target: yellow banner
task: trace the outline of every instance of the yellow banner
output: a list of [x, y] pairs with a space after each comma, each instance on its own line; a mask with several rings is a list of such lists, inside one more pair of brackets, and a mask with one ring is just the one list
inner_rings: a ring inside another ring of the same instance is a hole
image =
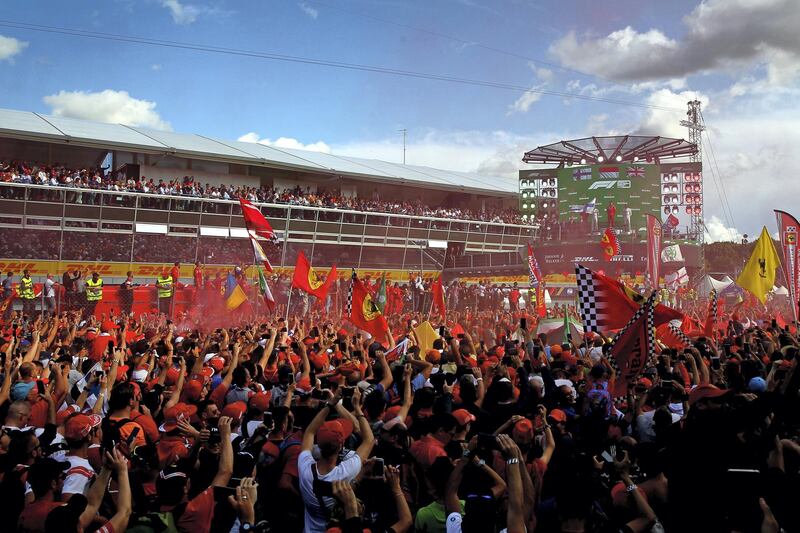
[[[44, 276], [48, 274], [59, 276], [66, 271], [78, 271], [89, 274], [96, 271], [103, 277], [126, 277], [128, 271], [132, 271], [134, 278], [156, 278], [162, 271], [172, 269], [173, 263], [132, 263], [42, 260], [0, 259], [0, 269], [3, 273], [11, 271], [18, 275], [27, 269], [32, 276]], [[416, 271], [363, 269], [356, 269], [358, 277], [363, 280], [368, 277], [375, 282], [385, 274], [388, 282], [408, 282], [411, 276], [416, 276]], [[224, 275], [233, 269], [235, 265], [207, 265], [203, 267], [205, 275], [213, 279], [217, 273]], [[193, 276], [194, 264], [181, 264], [181, 279], [191, 280]], [[292, 276], [294, 267], [275, 267], [273, 274]], [[437, 271], [427, 271], [422, 275], [425, 280], [433, 280], [441, 274]], [[337, 272], [340, 279], [348, 280], [351, 274], [350, 269], [344, 269]], [[252, 265], [246, 268], [247, 277], [256, 277], [256, 269]], [[327, 271], [328, 267], [317, 267]]]

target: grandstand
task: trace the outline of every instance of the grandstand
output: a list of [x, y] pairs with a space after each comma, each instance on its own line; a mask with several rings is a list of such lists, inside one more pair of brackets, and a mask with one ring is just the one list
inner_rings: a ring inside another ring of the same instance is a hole
[[[237, 201], [222, 199], [231, 191], [258, 194], [262, 191], [299, 191], [303, 197], [337, 197], [337, 202], [316, 201], [316, 206], [276, 200], [259, 204], [281, 239], [266, 250], [275, 267], [292, 267], [298, 250], [303, 250], [316, 266], [337, 265], [365, 270], [394, 271], [395, 279], [407, 279], [407, 271], [441, 271], [448, 254], [514, 252], [536, 237], [535, 227], [503, 222], [503, 213], [514, 213], [518, 197], [516, 180], [349, 157], [191, 135], [0, 109], [0, 160], [7, 163], [0, 185], [0, 226], [8, 237], [0, 245], [0, 266], [3, 270], [29, 268], [36, 277], [71, 269], [96, 268], [100, 262], [110, 281], [132, 268], [136, 275], [153, 275], [163, 264], [177, 262], [225, 266], [250, 262], [252, 256]], [[21, 177], [14, 169], [21, 166], [76, 176], [66, 182], [46, 174]], [[205, 195], [182, 195], [181, 183], [202, 183]], [[156, 185], [145, 192], [132, 192], [124, 185], [149, 180]], [[157, 186], [161, 182], [179, 184], [167, 194]]]

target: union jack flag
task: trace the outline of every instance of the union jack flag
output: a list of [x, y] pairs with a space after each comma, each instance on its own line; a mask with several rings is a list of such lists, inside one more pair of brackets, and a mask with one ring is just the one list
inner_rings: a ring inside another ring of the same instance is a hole
[[642, 178], [645, 177], [645, 171], [644, 167], [638, 166], [632, 166], [627, 169], [626, 174], [629, 177], [638, 177]]

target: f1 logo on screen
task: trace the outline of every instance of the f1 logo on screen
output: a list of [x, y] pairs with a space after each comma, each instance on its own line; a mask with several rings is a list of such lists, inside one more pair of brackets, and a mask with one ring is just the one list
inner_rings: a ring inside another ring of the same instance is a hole
[[600, 189], [611, 189], [615, 188], [624, 189], [631, 189], [631, 180], [597, 180], [590, 185], [589, 190]]

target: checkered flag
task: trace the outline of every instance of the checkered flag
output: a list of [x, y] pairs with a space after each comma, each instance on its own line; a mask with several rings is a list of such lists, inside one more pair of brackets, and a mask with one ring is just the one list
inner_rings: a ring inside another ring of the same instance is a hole
[[692, 346], [692, 340], [679, 328], [673, 324], [670, 323], [668, 326], [671, 332], [683, 343], [688, 347]]
[[[654, 291], [643, 305], [639, 307], [628, 322], [613, 339], [609, 362], [618, 376], [613, 397], [618, 398], [625, 395], [629, 384], [632, 384], [646, 367], [652, 365], [655, 359], [655, 344], [654, 309], [656, 292]], [[641, 322], [644, 317], [644, 323]]]
[[705, 328], [704, 328], [706, 336], [713, 338], [716, 336], [716, 324], [718, 311], [717, 307], [718, 299], [716, 290], [712, 288], [709, 294], [708, 315], [706, 321]]
[[354, 284], [357, 279], [357, 277], [355, 269], [352, 269], [351, 282], [349, 287], [346, 305], [346, 316], [348, 317], [352, 316], [352, 310], [353, 290]]
[[576, 265], [577, 299], [578, 309], [583, 319], [584, 331], [600, 332], [599, 326], [597, 300], [595, 292], [595, 287], [591, 270], [581, 265]]

